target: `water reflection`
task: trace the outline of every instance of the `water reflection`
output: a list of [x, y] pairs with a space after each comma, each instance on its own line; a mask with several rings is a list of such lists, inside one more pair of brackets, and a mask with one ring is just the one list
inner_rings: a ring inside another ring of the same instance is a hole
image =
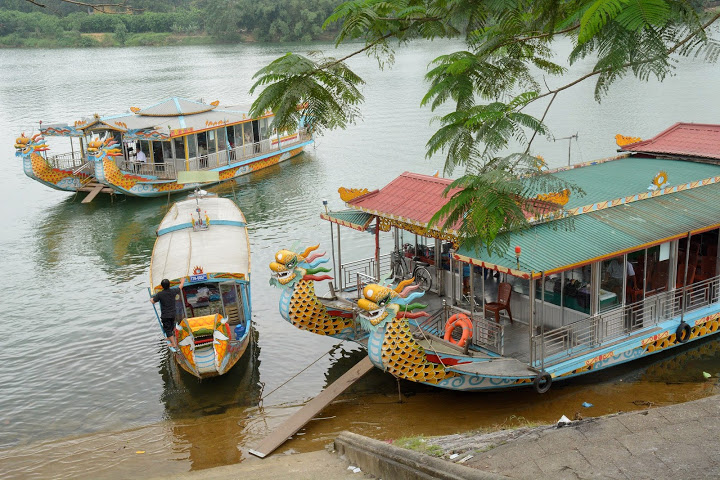
[[260, 348], [257, 343], [258, 332], [254, 330], [252, 342], [245, 354], [229, 372], [222, 376], [200, 380], [181, 369], [175, 361], [166, 356], [159, 371], [163, 381], [164, 387], [161, 399], [165, 407], [165, 418], [171, 421], [171, 429], [175, 450], [186, 452], [191, 471], [241, 462], [243, 457], [237, 446], [245, 444], [246, 428], [249, 420], [247, 409], [258, 404], [262, 390], [259, 375], [259, 361]]
[[52, 274], [67, 263], [87, 262], [91, 259], [98, 259], [97, 265], [111, 278], [122, 283], [146, 271], [155, 238], [154, 232], [167, 209], [167, 199], [142, 199], [104, 196], [96, 198], [91, 204], [81, 204], [73, 196], [47, 209], [35, 225], [35, 234], [34, 262], [42, 270]]

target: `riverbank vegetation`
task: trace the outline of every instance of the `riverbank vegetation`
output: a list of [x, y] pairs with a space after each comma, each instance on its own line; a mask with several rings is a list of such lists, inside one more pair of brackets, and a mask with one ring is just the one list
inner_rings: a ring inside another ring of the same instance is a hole
[[60, 0], [46, 0], [43, 8], [26, 0], [5, 0], [0, 5], [0, 47], [39, 47], [44, 48], [206, 44], [248, 42], [280, 42], [326, 40], [334, 37], [337, 29], [322, 30], [323, 22], [342, 0], [318, 0], [311, 2], [296, 0], [127, 0], [121, 10], [118, 6], [106, 13]]

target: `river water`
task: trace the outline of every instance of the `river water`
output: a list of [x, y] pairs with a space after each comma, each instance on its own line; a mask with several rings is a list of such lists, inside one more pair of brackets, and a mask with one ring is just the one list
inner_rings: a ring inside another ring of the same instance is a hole
[[[0, 248], [5, 279], [2, 295], [3, 332], [0, 336], [0, 478], [101, 478], [193, 470], [252, 460], [246, 451], [363, 356], [356, 347], [296, 330], [281, 319], [277, 307], [279, 292], [268, 285], [268, 265], [277, 249], [321, 243], [329, 250], [329, 226], [318, 218], [325, 198], [333, 209], [343, 208], [337, 192], [338, 186], [379, 188], [405, 170], [431, 174], [444, 164], [440, 156], [426, 160], [423, 147], [435, 129], [429, 124], [435, 113], [418, 106], [427, 86], [421, 80], [432, 57], [463, 47], [449, 42], [411, 44], [401, 50], [392, 69], [378, 70], [374, 60], [363, 56], [349, 62], [366, 81], [363, 120], [346, 131], [326, 133], [299, 158], [213, 190], [236, 200], [249, 221], [252, 255], [252, 302], [257, 341], [252, 351], [228, 375], [200, 383], [170, 363], [147, 294], [149, 263], [157, 226], [167, 208], [167, 199], [115, 199], [99, 197], [85, 206], [73, 195], [48, 189], [26, 177], [12, 147], [16, 136], [36, 132], [38, 122], [69, 121], [92, 113], [107, 114], [150, 105], [170, 96], [219, 100], [224, 104], [248, 103], [252, 73], [286, 51], [333, 50], [331, 45], [254, 45], [150, 48], [47, 50], [0, 50], [0, 157], [4, 167], [0, 182]], [[555, 386], [542, 397], [529, 390], [484, 394], [459, 394], [401, 383], [402, 403], [395, 380], [377, 370], [370, 373], [279, 451], [318, 450], [344, 428], [380, 439], [439, 434], [528, 422], [552, 422], [564, 414], [589, 416], [693, 399], [716, 392], [715, 380], [705, 381], [701, 372], [720, 372], [715, 341], [651, 360]], [[678, 122], [718, 123], [720, 77], [716, 66], [683, 59], [675, 76], [662, 83], [624, 79], [600, 105], [594, 101], [590, 82], [558, 97], [547, 119], [556, 137], [580, 134], [570, 145], [571, 163], [614, 155], [616, 133], [647, 138]], [[553, 167], [568, 163], [568, 140], [539, 139], [533, 149]], [[343, 260], [368, 257], [371, 239], [367, 234], [343, 234]], [[561, 86], [561, 79], [547, 79], [549, 86]], [[579, 64], [572, 71], [584, 71], [588, 64]], [[583, 401], [596, 405], [584, 410]]]

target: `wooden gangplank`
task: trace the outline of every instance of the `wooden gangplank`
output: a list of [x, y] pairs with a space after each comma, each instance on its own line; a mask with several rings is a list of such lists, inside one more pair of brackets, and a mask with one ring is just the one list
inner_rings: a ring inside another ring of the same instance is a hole
[[102, 184], [94, 182], [90, 182], [84, 186], [77, 189], [78, 192], [89, 192], [87, 196], [80, 203], [90, 203], [100, 192], [113, 194], [114, 190]]
[[104, 187], [103, 185], [99, 184], [94, 186], [94, 187], [87, 196], [83, 199], [81, 203], [90, 203]]
[[313, 399], [305, 405], [266, 437], [253, 449], [248, 450], [252, 454], [264, 458], [271, 453], [293, 435], [339, 395], [373, 368], [370, 358], [366, 357], [349, 370]]

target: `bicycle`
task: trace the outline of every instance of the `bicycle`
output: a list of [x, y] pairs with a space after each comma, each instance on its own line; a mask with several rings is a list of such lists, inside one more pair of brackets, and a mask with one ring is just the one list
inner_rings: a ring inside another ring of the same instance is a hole
[[391, 253], [391, 273], [394, 279], [399, 282], [407, 278], [413, 277], [420, 290], [424, 292], [430, 290], [432, 283], [432, 275], [428, 269], [429, 263], [420, 261], [418, 256], [412, 257], [414, 264], [411, 276], [408, 276], [408, 268], [404, 261], [405, 255], [401, 252], [396, 250]]

